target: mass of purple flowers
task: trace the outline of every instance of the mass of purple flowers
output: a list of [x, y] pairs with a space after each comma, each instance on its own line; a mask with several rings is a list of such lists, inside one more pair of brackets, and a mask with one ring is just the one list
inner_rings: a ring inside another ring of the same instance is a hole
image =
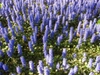
[[0, 52], [0, 75], [52, 75], [57, 75], [55, 74], [62, 75], [100, 75], [100, 42], [100, 24], [97, 24], [98, 19], [99, 21], [100, 15], [100, 0], [0, 0]]

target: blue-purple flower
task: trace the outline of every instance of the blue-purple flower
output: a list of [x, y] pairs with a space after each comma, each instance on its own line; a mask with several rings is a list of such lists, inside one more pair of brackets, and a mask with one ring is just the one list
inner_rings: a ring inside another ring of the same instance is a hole
[[60, 65], [59, 61], [56, 65], [56, 69], [59, 70], [60, 69]]
[[74, 70], [75, 69], [71, 68], [68, 74], [69, 75], [74, 75]]
[[6, 53], [7, 53], [8, 57], [12, 57], [12, 53], [13, 54], [9, 49]]
[[0, 51], [0, 57], [3, 57], [4, 55], [3, 51], [1, 49]]
[[37, 70], [39, 75], [42, 75], [43, 74], [43, 70], [38, 64], [37, 66]]
[[48, 67], [44, 67], [44, 75], [50, 75], [50, 71]]
[[92, 72], [90, 72], [89, 75], [94, 75], [94, 73]]
[[8, 65], [4, 64], [3, 63], [3, 67], [2, 65], [4, 71], [7, 72], [9, 71]]
[[27, 39], [25, 35], [23, 35], [22, 38], [24, 41], [27, 41]]
[[34, 65], [33, 61], [29, 61], [29, 65], [30, 71], [34, 71]]
[[69, 37], [69, 43], [71, 43], [73, 38], [73, 27], [70, 28]]
[[66, 52], [67, 52], [66, 48], [63, 48], [62, 55], [63, 58], [66, 58]]
[[30, 41], [28, 41], [28, 46], [30, 51], [34, 51], [32, 44], [32, 42]]
[[91, 43], [94, 43], [95, 42], [97, 38], [96, 34], [93, 34], [91, 38]]
[[16, 68], [16, 72], [19, 74], [21, 74], [22, 71], [20, 66], [17, 66]]
[[91, 68], [92, 68], [93, 63], [93, 59], [91, 58], [90, 58], [88, 63], [88, 67]]
[[67, 63], [67, 59], [65, 58], [63, 58], [62, 64], [63, 68], [65, 68]]
[[3, 67], [3, 62], [0, 62], [0, 69], [4, 68]]
[[95, 70], [96, 72], [100, 72], [100, 63], [97, 63]]
[[74, 66], [74, 73], [75, 75], [78, 71], [78, 66]]
[[17, 45], [18, 53], [21, 57], [22, 53], [22, 49], [20, 44]]
[[21, 62], [23, 67], [26, 67], [26, 62], [24, 56], [21, 56], [20, 59]]

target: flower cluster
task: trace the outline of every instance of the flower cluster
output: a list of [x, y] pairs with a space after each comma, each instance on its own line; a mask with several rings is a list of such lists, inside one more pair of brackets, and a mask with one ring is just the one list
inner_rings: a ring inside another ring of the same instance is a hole
[[[100, 24], [97, 24], [100, 14], [100, 0], [0, 0], [0, 52], [0, 75], [5, 75], [9, 74], [13, 75], [20, 74], [27, 75], [31, 73], [33, 74], [44, 75], [55, 75], [56, 71], [58, 73], [70, 75], [92, 75], [100, 73], [100, 53], [98, 44], [100, 40]], [[90, 51], [85, 48], [89, 48], [90, 45], [92, 50]], [[92, 53], [96, 51], [96, 53]]]

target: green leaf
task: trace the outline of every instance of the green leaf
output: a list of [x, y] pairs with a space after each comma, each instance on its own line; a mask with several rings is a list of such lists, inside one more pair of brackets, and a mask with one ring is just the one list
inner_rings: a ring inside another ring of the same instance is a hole
[[2, 8], [2, 3], [0, 3], [0, 8]]
[[97, 24], [100, 24], [100, 18], [97, 22]]

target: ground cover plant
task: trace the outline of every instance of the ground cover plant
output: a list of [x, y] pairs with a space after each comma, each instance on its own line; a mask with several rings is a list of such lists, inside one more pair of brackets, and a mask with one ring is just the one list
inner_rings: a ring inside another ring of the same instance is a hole
[[0, 75], [100, 75], [100, 0], [0, 0]]

